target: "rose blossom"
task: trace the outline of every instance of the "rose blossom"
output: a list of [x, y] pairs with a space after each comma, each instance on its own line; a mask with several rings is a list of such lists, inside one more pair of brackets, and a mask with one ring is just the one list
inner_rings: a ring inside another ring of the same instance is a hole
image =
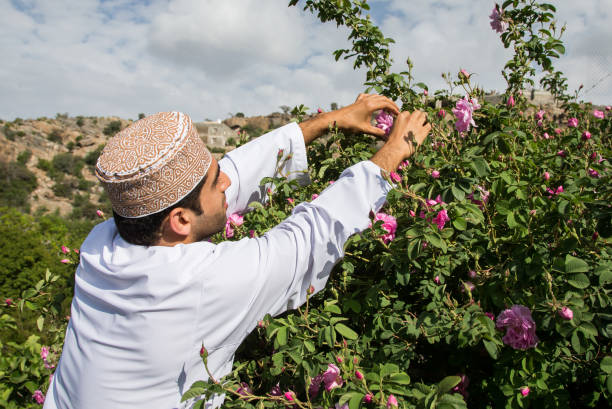
[[323, 380], [323, 376], [321, 374], [312, 378], [311, 383], [308, 389], [308, 393], [311, 399], [316, 397], [319, 393], [321, 384]]
[[584, 131], [582, 134], [582, 138], [583, 140], [587, 140], [591, 139], [591, 133], [588, 131]]
[[385, 133], [385, 135], [389, 135], [390, 132], [393, 124], [394, 119], [392, 115], [384, 110], [381, 110], [375, 119], [376, 121], [376, 127], [383, 130]]
[[70, 252], [70, 249], [64, 245], [62, 245], [61, 248], [62, 253], [66, 254]]
[[[380, 237], [386, 245], [395, 238], [395, 234], [397, 227], [397, 220], [392, 216], [381, 212], [376, 214], [374, 218], [374, 222], [380, 220], [383, 222], [381, 227], [384, 230], [388, 232]], [[370, 227], [373, 226], [371, 222]]]
[[293, 205], [295, 201], [293, 198], [288, 198], [286, 199], [289, 204]]
[[311, 200], [315, 200], [319, 195], [315, 193], [316, 194], [312, 194], [311, 199]]
[[502, 16], [503, 11], [499, 9], [497, 5], [495, 5], [489, 17], [491, 21], [490, 20], [490, 25], [492, 29], [499, 33], [505, 32], [507, 28], [509, 24], [503, 21]]
[[434, 279], [434, 281], [436, 284], [440, 284], [440, 280], [439, 276], [435, 276]]
[[401, 182], [401, 177], [398, 173], [394, 172], [390, 172], [390, 176], [391, 180], [397, 183]]
[[398, 407], [398, 402], [396, 398], [395, 398], [393, 394], [390, 394], [388, 398], [387, 405], [387, 409], [389, 409], [393, 407]]
[[493, 313], [489, 312], [485, 312], [484, 315], [491, 319], [493, 321], [495, 321], [495, 317]]
[[37, 390], [33, 393], [32, 398], [39, 404], [43, 404], [45, 400], [45, 397], [41, 390]]
[[593, 112], [593, 116], [596, 118], [600, 119], [604, 119], [605, 115], [603, 111], [598, 110], [594, 110]]
[[66, 264], [70, 263], [70, 260], [68, 259], [61, 259], [60, 262], [64, 264]]
[[361, 380], [363, 379], [363, 375], [359, 370], [355, 370], [355, 375], [357, 379]]
[[287, 400], [292, 401], [294, 400], [294, 392], [290, 391], [288, 391], [284, 393], [284, 396]]
[[510, 95], [510, 96], [507, 101], [507, 107], [509, 107], [510, 108], [515, 106], [515, 101], [513, 95]]
[[41, 359], [46, 360], [48, 356], [49, 352], [49, 348], [45, 346], [42, 346], [41, 349], [40, 353]]
[[13, 302], [11, 298], [7, 298], [5, 299], [5, 303], [7, 306], [11, 306], [13, 303]]
[[559, 128], [555, 128], [555, 130], [554, 130], [556, 134], [561, 134], [562, 130]]
[[468, 276], [471, 278], [475, 278], [477, 275], [476, 271], [472, 270], [471, 269], [468, 273]]
[[436, 170], [433, 170], [431, 173], [431, 177], [435, 179], [438, 179], [440, 176], [440, 172]]
[[520, 391], [523, 397], [525, 397], [529, 395], [530, 391], [529, 387], [524, 387], [520, 389]]
[[104, 218], [104, 214], [101, 210], [97, 210], [96, 212], [97, 216], [102, 218], [103, 216]]
[[539, 110], [535, 115], [536, 118], [539, 122], [539, 120], [543, 120], [545, 112], [544, 110]]
[[363, 399], [364, 403], [370, 403], [372, 401], [373, 397], [374, 396], [370, 393], [369, 393], [365, 395]]
[[550, 135], [549, 134], [545, 132], [543, 135], [543, 138], [546, 139], [551, 139]]
[[591, 168], [589, 168], [588, 171], [589, 176], [596, 178], [599, 178], [600, 176], [600, 174], [595, 170]]
[[328, 392], [335, 388], [343, 386], [343, 380], [340, 375], [340, 370], [336, 365], [332, 364], [328, 364], [328, 368], [326, 372], [322, 376], [323, 383], [325, 388]]
[[573, 117], [568, 120], [568, 127], [577, 127], [578, 125], [578, 119], [574, 117]]
[[227, 220], [232, 226], [237, 227], [241, 226], [244, 222], [244, 217], [237, 213], [234, 213], [230, 215]]
[[446, 209], [441, 209], [433, 220], [433, 222], [437, 224], [440, 231], [443, 229], [446, 222], [450, 221], [450, 218], [448, 217]]
[[612, 110], [612, 106], [607, 106], [606, 105], [605, 110], [608, 111]]
[[225, 230], [225, 236], [228, 238], [230, 238], [234, 236], [234, 229], [232, 228], [230, 220], [229, 219], [226, 221]]
[[468, 100], [467, 95], [464, 98], [457, 101], [456, 107], [452, 109], [453, 114], [456, 116], [457, 120], [455, 124], [455, 128], [460, 132], [465, 132], [469, 131], [471, 125], [477, 127], [473, 119], [473, 112], [481, 107], [480, 106], [475, 98]]
[[252, 394], [252, 390], [249, 385], [245, 382], [242, 382], [236, 392], [240, 395], [243, 396], [253, 395]]
[[411, 211], [410, 209], [409, 214], [411, 217], [415, 217], [416, 215], [416, 214], [412, 209]]
[[543, 175], [544, 180], [548, 180], [550, 179], [550, 175], [549, 172], [544, 172]]
[[561, 150], [557, 152], [557, 155], [564, 158], [566, 157], [566, 152], [563, 150]]
[[558, 312], [559, 316], [560, 316], [564, 319], [568, 320], [572, 320], [573, 318], [573, 311], [568, 307], [563, 306]]
[[440, 118], [444, 118], [446, 114], [446, 111], [444, 109], [440, 109], [437, 114]]
[[470, 77], [470, 74], [466, 71], [468, 70], [462, 69], [460, 71], [461, 76], [462, 74], [466, 79]]
[[536, 347], [538, 342], [538, 338], [535, 333], [536, 325], [531, 315], [530, 311], [527, 307], [520, 305], [514, 305], [509, 309], [504, 310], [497, 318], [496, 327], [499, 329], [506, 328], [506, 333], [502, 339], [503, 342], [513, 348], [522, 350]]

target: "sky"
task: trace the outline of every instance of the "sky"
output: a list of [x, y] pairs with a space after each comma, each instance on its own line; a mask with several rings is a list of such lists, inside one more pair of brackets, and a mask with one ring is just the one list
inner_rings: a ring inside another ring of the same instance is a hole
[[[140, 114], [179, 110], [188, 113], [195, 121], [223, 119], [240, 111], [249, 117], [279, 111], [281, 105], [328, 109], [332, 102], [348, 106], [364, 88], [365, 72], [352, 70], [353, 60], [335, 62], [332, 52], [337, 49], [350, 47], [347, 29], [331, 23], [324, 24], [301, 7], [287, 7], [287, 0], [0, 0], [0, 115], [1, 119], [53, 117], [57, 114], [135, 118]], [[416, 82], [426, 82], [430, 91], [447, 87], [440, 75], [447, 71], [454, 75], [462, 68], [474, 73], [473, 80], [486, 90], [504, 91], [505, 83], [500, 72], [511, 55], [489, 24], [489, 14], [495, 3], [488, 0], [370, 0], [372, 18], [386, 36], [396, 41], [391, 48], [395, 71], [404, 71], [407, 56], [414, 62], [413, 72]], [[583, 84], [582, 99], [598, 104], [612, 104], [612, 0], [550, 0], [556, 6], [559, 25], [568, 24], [563, 37], [567, 53], [554, 65], [567, 75], [571, 91]]]

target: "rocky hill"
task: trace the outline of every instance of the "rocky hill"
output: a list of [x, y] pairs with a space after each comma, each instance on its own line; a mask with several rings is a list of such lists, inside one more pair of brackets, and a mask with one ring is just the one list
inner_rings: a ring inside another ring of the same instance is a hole
[[[18, 118], [13, 121], [0, 121], [0, 159], [5, 179], [9, 179], [14, 172], [7, 171], [9, 164], [21, 164], [36, 177], [35, 189], [29, 193], [27, 200], [29, 212], [58, 212], [62, 215], [70, 215], [76, 206], [86, 205], [88, 210], [108, 206], [103, 190], [94, 175], [93, 168], [99, 152], [110, 137], [134, 121], [113, 117], [70, 117], [66, 114], [59, 114], [54, 118], [22, 119]], [[292, 119], [288, 114], [274, 113], [266, 116], [228, 118], [224, 122], [233, 129], [246, 131], [254, 136], [287, 123]], [[220, 157], [234, 146], [227, 146], [223, 149], [214, 149], [214, 155]]]

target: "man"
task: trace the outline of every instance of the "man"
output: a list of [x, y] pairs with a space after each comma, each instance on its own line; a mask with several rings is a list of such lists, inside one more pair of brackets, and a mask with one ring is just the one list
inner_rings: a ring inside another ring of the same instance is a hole
[[[81, 247], [81, 260], [75, 276], [75, 292], [63, 352], [48, 392], [44, 408], [165, 408], [190, 407], [194, 401], [181, 404], [179, 399], [195, 380], [207, 378], [199, 353], [202, 344], [208, 349], [208, 366], [217, 380], [231, 371], [235, 350], [265, 314], [277, 314], [303, 304], [309, 285], [319, 292], [324, 286], [332, 267], [343, 256], [343, 246], [349, 236], [368, 227], [370, 211], [378, 211], [391, 187], [381, 173], [393, 171], [420, 146], [430, 129], [422, 112], [401, 112], [388, 97], [361, 94], [353, 105], [317, 116], [300, 124], [292, 123], [271, 132], [231, 152], [218, 163], [206, 149], [186, 114], [162, 113], [137, 121], [110, 140], [96, 164], [96, 173], [108, 193], [113, 207], [114, 218], [96, 226]], [[346, 169], [338, 180], [314, 201], [298, 205], [291, 216], [261, 237], [217, 244], [202, 240], [224, 228], [227, 214], [245, 211], [251, 201], [265, 201], [265, 188], [258, 184], [263, 177], [274, 176], [278, 149], [290, 155], [283, 172], [304, 182], [307, 177], [306, 145], [326, 131], [331, 123], [348, 132], [365, 132], [384, 138], [384, 132], [369, 123], [374, 111], [384, 109], [398, 116], [385, 144], [371, 159]], [[224, 397], [214, 397], [205, 407], [220, 406]]]

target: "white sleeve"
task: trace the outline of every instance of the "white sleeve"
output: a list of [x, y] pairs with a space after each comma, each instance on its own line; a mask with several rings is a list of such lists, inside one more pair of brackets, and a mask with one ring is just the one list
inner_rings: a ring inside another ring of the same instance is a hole
[[304, 141], [301, 129], [297, 123], [291, 123], [274, 130], [228, 153], [219, 163], [221, 170], [229, 176], [231, 184], [226, 193], [228, 207], [227, 214], [245, 211], [249, 203], [256, 201], [262, 203], [266, 200], [266, 186], [260, 186], [260, 181], [265, 177], [281, 176], [277, 174], [277, 157], [279, 150], [283, 149], [283, 155], [290, 155], [281, 172], [290, 179], [297, 179], [301, 186], [309, 183], [308, 166]]
[[[311, 284], [317, 292], [324, 287], [332, 268], [343, 255], [343, 247], [348, 237], [367, 228], [370, 222], [369, 213], [378, 210], [384, 204], [391, 185], [381, 177], [380, 167], [369, 161], [357, 164], [345, 170], [339, 179], [312, 202], [298, 204], [291, 216], [259, 238], [222, 243], [216, 246], [215, 255], [210, 267], [219, 274], [215, 279], [204, 284], [207, 311], [212, 311], [216, 322], [211, 326], [218, 329], [217, 335], [224, 338], [215, 340], [221, 344], [241, 342], [266, 313], [276, 315], [288, 309], [295, 308], [305, 302], [307, 289]], [[227, 292], [227, 288], [232, 288], [231, 297], [221, 295]]]

